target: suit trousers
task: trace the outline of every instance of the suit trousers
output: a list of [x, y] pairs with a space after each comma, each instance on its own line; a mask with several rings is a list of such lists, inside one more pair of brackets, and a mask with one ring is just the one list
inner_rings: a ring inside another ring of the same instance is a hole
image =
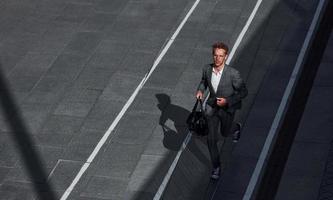
[[225, 137], [229, 136], [233, 126], [234, 114], [226, 111], [224, 109], [216, 107], [214, 108], [207, 106], [206, 109], [206, 114], [208, 125], [208, 133], [207, 140], [208, 148], [210, 155], [213, 168], [216, 168], [220, 166], [220, 155], [217, 144], [221, 135]]

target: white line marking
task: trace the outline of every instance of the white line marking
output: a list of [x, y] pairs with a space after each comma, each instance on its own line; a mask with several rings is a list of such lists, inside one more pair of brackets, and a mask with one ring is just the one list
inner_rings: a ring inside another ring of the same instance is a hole
[[[183, 143], [182, 148], [179, 150], [175, 159], [171, 165], [158, 190], [154, 197], [154, 200], [159, 200], [162, 196], [165, 189], [177, 164], [182, 153], [186, 147], [188, 143], [191, 138], [191, 134], [192, 133], [188, 132], [187, 136]], [[239, 45], [243, 39], [244, 36], [253, 20], [256, 13], [262, 1], [263, 0], [258, 0], [255, 6], [246, 23], [238, 37], [230, 53], [226, 62], [226, 64], [229, 64], [233, 57]]]
[[277, 112], [267, 137], [254, 171], [250, 180], [249, 184], [243, 197], [243, 200], [249, 200], [253, 194], [255, 187], [256, 186], [264, 164], [269, 152], [270, 147], [275, 137], [277, 129], [282, 117], [284, 112], [290, 95], [293, 90], [295, 82], [298, 76], [305, 55], [311, 39], [314, 31], [316, 29], [316, 25], [323, 7], [325, 0], [321, 0], [318, 5], [317, 9], [306, 37], [296, 63], [288, 84]]
[[226, 64], [229, 64], [231, 61], [235, 53], [243, 38], [248, 29], [254, 18], [262, 2], [262, 0], [258, 0], [255, 6], [246, 23], [238, 37], [231, 51], [228, 56], [228, 58], [226, 62]]
[[175, 159], [171, 165], [159, 188], [154, 197], [153, 200], [159, 200], [162, 196], [165, 189], [178, 162], [182, 153], [185, 149], [187, 145], [191, 138], [192, 134], [189, 132], [186, 137], [182, 145], [180, 150], [178, 152], [175, 158]]
[[133, 102], [137, 95], [144, 85], [155, 69], [165, 55], [177, 36], [184, 25], [200, 1], [201, 0], [196, 0], [195, 2], [187, 14], [171, 37], [168, 41], [166, 45], [161, 52], [157, 58], [154, 62], [153, 65], [150, 70], [145, 76], [135, 90], [124, 106], [111, 125], [98, 143], [93, 151], [85, 163], [81, 168], [79, 172], [74, 179], [70, 185], [66, 190], [62, 196], [60, 200], [66, 200], [73, 190], [76, 185], [79, 181], [82, 176], [89, 167], [100, 150], [106, 141], [125, 113], [129, 107]]

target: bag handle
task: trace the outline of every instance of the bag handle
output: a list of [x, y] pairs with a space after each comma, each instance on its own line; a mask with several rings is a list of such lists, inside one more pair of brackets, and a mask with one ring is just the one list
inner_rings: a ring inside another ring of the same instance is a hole
[[199, 102], [200, 104], [200, 112], [204, 111], [203, 110], [203, 103], [201, 99], [197, 99], [195, 104], [192, 110], [192, 113], [196, 111], [198, 104]]

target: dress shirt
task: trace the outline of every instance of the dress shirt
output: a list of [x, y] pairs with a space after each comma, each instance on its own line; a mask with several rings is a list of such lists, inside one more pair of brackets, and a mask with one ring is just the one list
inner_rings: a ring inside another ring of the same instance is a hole
[[221, 77], [222, 76], [224, 67], [223, 66], [222, 70], [219, 71], [217, 70], [213, 67], [211, 79], [211, 83], [215, 92], [216, 92], [220, 81]]

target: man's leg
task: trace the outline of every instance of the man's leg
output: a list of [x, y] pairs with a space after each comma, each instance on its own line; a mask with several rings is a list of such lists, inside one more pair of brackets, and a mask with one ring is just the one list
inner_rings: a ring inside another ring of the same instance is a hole
[[209, 132], [207, 138], [208, 149], [209, 151], [213, 169], [212, 171], [211, 178], [214, 179], [218, 179], [220, 175], [221, 170], [220, 161], [220, 157], [217, 142], [218, 144], [218, 137], [220, 124], [220, 121], [218, 117], [214, 115], [215, 116], [212, 116], [208, 117], [208, 127]]
[[207, 121], [208, 121], [209, 132], [207, 138], [207, 142], [210, 155], [213, 168], [221, 167], [220, 166], [220, 161], [218, 148], [217, 144], [218, 140], [218, 134], [217, 136], [219, 129], [218, 131], [219, 125], [219, 118], [216, 116], [213, 116], [209, 117]]
[[232, 126], [234, 127], [232, 128], [231, 133], [233, 138], [233, 142], [236, 143], [239, 141], [241, 134], [241, 130], [242, 126], [240, 122], [236, 122], [234, 121]]
[[241, 122], [245, 121], [244, 116], [244, 115], [241, 111], [237, 111], [234, 116], [234, 121], [233, 119], [232, 127], [230, 131], [230, 135], [232, 136], [234, 144], [235, 142], [236, 144], [239, 140], [241, 136], [242, 123]]
[[227, 137], [233, 133], [234, 129], [234, 124], [235, 124], [233, 120], [234, 120], [234, 113], [229, 113], [221, 109], [218, 114], [220, 121], [221, 127], [220, 125], [221, 131], [219, 132], [223, 135], [221, 136]]

